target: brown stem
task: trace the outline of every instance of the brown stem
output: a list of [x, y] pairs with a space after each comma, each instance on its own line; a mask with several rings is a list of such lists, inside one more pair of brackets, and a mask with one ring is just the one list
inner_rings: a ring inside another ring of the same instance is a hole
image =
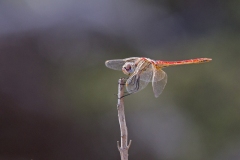
[[128, 160], [128, 150], [131, 144], [131, 139], [128, 145], [128, 133], [127, 129], [125, 116], [124, 109], [124, 103], [123, 99], [124, 93], [125, 80], [124, 78], [120, 78], [118, 82], [118, 102], [117, 106], [118, 112], [118, 117], [120, 126], [121, 136], [121, 146], [119, 145], [119, 141], [117, 141], [117, 145], [120, 153], [121, 159], [122, 160]]

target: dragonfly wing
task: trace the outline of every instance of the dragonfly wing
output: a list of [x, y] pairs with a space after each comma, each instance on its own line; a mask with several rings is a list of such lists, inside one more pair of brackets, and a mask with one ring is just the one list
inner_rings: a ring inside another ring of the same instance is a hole
[[126, 85], [126, 89], [128, 93], [135, 93], [145, 88], [149, 82], [150, 81], [144, 81], [140, 80], [140, 76], [141, 75], [137, 74], [132, 76], [127, 80]]
[[151, 65], [150, 65], [143, 60], [139, 62], [137, 67], [136, 68], [134, 72], [128, 79], [126, 82], [126, 88], [129, 94], [130, 93], [135, 93], [145, 88], [149, 82], [150, 82], [152, 78], [152, 74]]
[[142, 81], [151, 82], [152, 81], [153, 71], [152, 64], [151, 63], [147, 63], [149, 64], [145, 65], [144, 69], [141, 70], [140, 76], [140, 80]]
[[127, 62], [133, 62], [137, 60], [139, 58], [137, 57], [130, 57], [132, 58], [121, 59], [107, 60], [105, 63], [106, 66], [111, 69], [118, 70], [122, 70], [123, 65]]
[[122, 66], [126, 63], [125, 59], [117, 59], [113, 60], [107, 60], [105, 63], [106, 66], [111, 69], [118, 70], [122, 70]]
[[161, 94], [164, 89], [165, 86], [167, 82], [167, 75], [163, 70], [159, 69], [154, 69], [153, 74], [152, 85], [154, 94], [156, 98]]

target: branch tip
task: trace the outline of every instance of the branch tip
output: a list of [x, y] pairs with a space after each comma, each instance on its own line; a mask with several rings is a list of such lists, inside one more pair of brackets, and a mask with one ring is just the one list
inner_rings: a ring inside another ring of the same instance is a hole
[[119, 141], [117, 141], [117, 145], [119, 152], [120, 150], [120, 148]]
[[127, 145], [128, 149], [129, 149], [131, 145], [132, 141], [133, 140], [130, 140], [128, 146]]

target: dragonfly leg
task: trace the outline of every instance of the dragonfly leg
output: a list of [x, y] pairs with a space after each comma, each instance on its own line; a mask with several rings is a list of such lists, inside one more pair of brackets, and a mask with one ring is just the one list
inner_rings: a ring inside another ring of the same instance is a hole
[[138, 91], [139, 90], [140, 76], [136, 75], [133, 77], [132, 78], [129, 83], [126, 84], [126, 88], [128, 86], [134, 86], [134, 88], [133, 88], [127, 92], [130, 93], [134, 93]]
[[120, 99], [127, 96], [131, 95], [133, 93], [129, 93], [127, 94], [126, 94], [122, 96], [119, 98], [117, 99]]
[[[123, 96], [122, 96], [119, 98], [117, 99], [121, 99], [122, 98], [130, 95], [137, 92], [139, 89], [140, 76], [134, 76], [130, 81], [129, 83], [126, 83], [129, 78], [120, 78], [124, 80], [124, 83], [120, 84], [121, 85], [130, 85], [135, 86], [133, 89], [127, 92], [125, 91]], [[114, 94], [114, 95], [118, 96], [118, 94]]]
[[[124, 80], [125, 81], [121, 84], [119, 85], [125, 85], [128, 78], [123, 77], [119, 78]], [[118, 82], [118, 84], [119, 84], [119, 83]]]

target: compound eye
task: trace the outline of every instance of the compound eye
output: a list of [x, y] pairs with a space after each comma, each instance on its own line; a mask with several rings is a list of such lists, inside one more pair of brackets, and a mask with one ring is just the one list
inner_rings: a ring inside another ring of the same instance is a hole
[[133, 63], [127, 62], [122, 68], [123, 73], [127, 75], [129, 75], [134, 72], [134, 70]]
[[129, 64], [125, 67], [124, 67], [127, 72], [128, 70], [128, 73], [131, 69], [131, 65]]

